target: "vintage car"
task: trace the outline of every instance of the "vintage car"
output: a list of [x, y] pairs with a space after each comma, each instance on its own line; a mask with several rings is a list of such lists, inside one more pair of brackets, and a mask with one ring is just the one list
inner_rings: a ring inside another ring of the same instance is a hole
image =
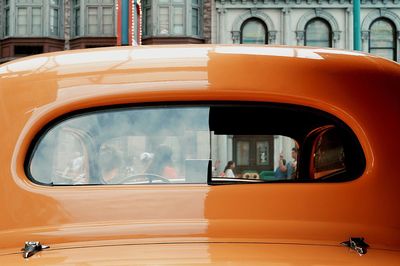
[[318, 48], [290, 47], [205, 45], [201, 46], [123, 47], [71, 51], [39, 55], [0, 65], [1, 182], [0, 191], [0, 265], [159, 265], [163, 264], [318, 265], [400, 265], [400, 176], [397, 161], [400, 150], [400, 68], [397, 63], [363, 53]]

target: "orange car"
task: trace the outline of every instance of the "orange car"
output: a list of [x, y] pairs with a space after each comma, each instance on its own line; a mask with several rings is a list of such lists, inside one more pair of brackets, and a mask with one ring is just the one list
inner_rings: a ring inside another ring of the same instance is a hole
[[400, 68], [397, 63], [366, 54], [328, 49], [256, 46], [150, 46], [140, 47], [107, 48], [46, 54], [15, 61], [0, 66], [1, 145], [0, 228], [0, 265], [123, 265], [142, 264], [341, 265], [400, 265], [400, 177], [396, 159], [400, 149]]

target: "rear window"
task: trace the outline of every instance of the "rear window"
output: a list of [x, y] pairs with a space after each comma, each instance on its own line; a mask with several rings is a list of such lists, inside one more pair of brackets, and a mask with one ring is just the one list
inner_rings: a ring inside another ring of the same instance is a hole
[[[361, 175], [365, 166], [365, 159], [360, 146], [353, 133], [342, 122], [327, 114], [317, 110], [296, 106], [268, 104], [213, 104], [194, 106], [164, 106], [127, 107], [93, 111], [89, 110], [63, 117], [46, 127], [37, 137], [27, 158], [26, 169], [28, 177], [34, 182], [49, 185], [134, 184], [184, 184], [188, 183], [209, 184], [225, 184], [279, 182], [311, 182], [351, 180]], [[358, 163], [347, 164], [348, 158]]]

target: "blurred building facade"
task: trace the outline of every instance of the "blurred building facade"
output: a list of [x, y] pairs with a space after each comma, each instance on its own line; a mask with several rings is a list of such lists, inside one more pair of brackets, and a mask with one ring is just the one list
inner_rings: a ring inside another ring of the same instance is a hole
[[[300, 45], [330, 47], [342, 49], [353, 49], [353, 0], [215, 0], [213, 4], [212, 23], [212, 43], [248, 43], [284, 45]], [[399, 62], [400, 32], [400, 0], [361, 0], [361, 16], [362, 50], [394, 60]]]
[[[140, 32], [141, 44], [204, 43], [218, 43], [222, 44], [243, 43], [320, 46], [351, 50], [353, 46], [353, 15], [352, 0], [136, 0], [140, 13], [139, 22], [134, 25], [142, 25], [136, 32]], [[64, 50], [117, 45], [119, 30], [118, 17], [121, 0], [0, 0], [0, 63], [31, 54]], [[381, 55], [396, 61], [400, 60], [400, 0], [361, 0], [362, 51]]]
[[[0, 63], [21, 57], [34, 54], [72, 49], [112, 46], [117, 45], [118, 38], [118, 9], [122, 7], [119, 0], [0, 0]], [[142, 25], [142, 29], [136, 30], [142, 34], [141, 44], [195, 43], [206, 43], [211, 41], [211, 0], [143, 0], [128, 0], [136, 3], [140, 9], [140, 21], [134, 25]]]

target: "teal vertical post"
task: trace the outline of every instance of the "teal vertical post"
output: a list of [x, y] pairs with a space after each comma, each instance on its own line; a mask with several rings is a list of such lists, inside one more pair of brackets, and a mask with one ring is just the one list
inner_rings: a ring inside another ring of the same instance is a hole
[[121, 45], [129, 45], [129, 0], [122, 0], [121, 13], [122, 20], [121, 23]]
[[354, 50], [361, 51], [361, 34], [360, 15], [360, 0], [353, 0], [353, 26], [354, 24], [353, 43], [354, 43], [353, 48]]

